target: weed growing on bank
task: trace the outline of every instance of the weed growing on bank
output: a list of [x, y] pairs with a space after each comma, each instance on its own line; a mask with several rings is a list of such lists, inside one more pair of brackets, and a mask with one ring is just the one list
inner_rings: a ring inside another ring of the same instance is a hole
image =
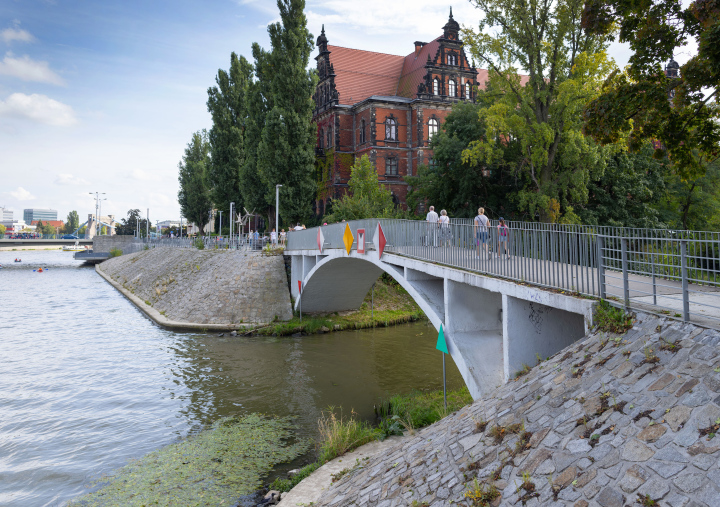
[[109, 257], [111, 258], [121, 256], [123, 253], [121, 249], [117, 248], [112, 248], [109, 253]]
[[287, 336], [298, 333], [313, 334], [322, 332], [383, 327], [421, 320], [425, 315], [405, 290], [395, 282], [381, 278], [376, 282], [374, 298], [374, 318], [371, 303], [372, 294], [368, 293], [359, 310], [319, 315], [310, 315], [304, 314], [301, 322], [299, 312], [295, 312], [293, 319], [285, 322], [277, 322], [248, 331], [248, 333], [271, 336]]
[[357, 419], [357, 415], [353, 412], [348, 416], [344, 416], [341, 410], [336, 410], [333, 406], [324, 412], [318, 422], [320, 438], [316, 445], [318, 460], [306, 466], [290, 479], [277, 478], [269, 486], [270, 490], [288, 491], [325, 463], [374, 440], [382, 440], [391, 435], [401, 435], [432, 424], [453, 412], [473, 402], [467, 387], [447, 392], [448, 407], [445, 411], [442, 391], [416, 392], [406, 395], [396, 395], [382, 401], [376, 409], [376, 415], [379, 420], [377, 426]]
[[634, 320], [633, 316], [622, 309], [612, 306], [605, 300], [601, 300], [595, 310], [595, 320], [599, 330], [621, 334], [626, 332], [632, 327]]

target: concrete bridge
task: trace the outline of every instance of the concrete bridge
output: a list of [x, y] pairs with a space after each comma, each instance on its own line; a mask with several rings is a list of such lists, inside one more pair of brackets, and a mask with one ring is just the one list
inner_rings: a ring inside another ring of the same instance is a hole
[[[438, 330], [442, 323], [449, 351], [474, 398], [507, 381], [526, 365], [532, 366], [584, 336], [593, 323], [593, 309], [599, 296], [616, 300], [618, 305], [654, 307], [656, 312], [669, 313], [657, 300], [664, 298], [675, 299], [688, 320], [703, 317], [720, 321], [720, 276], [704, 283], [688, 284], [687, 266], [684, 280], [675, 280], [662, 262], [653, 265], [653, 277], [641, 272], [643, 261], [632, 252], [648, 250], [631, 243], [630, 255], [623, 236], [618, 236], [618, 255], [616, 260], [614, 236], [556, 226], [524, 228], [514, 223], [505, 247], [493, 227], [486, 236], [487, 253], [474, 226], [454, 223], [447, 230], [421, 222], [393, 220], [366, 220], [290, 232], [285, 253], [291, 256], [291, 285], [296, 311], [302, 305], [303, 312], [329, 312], [358, 309], [379, 275], [387, 272], [412, 296]], [[719, 308], [702, 315], [702, 306], [715, 307], [695, 297], [690, 305], [691, 292], [700, 297], [715, 297]], [[302, 294], [297, 283], [302, 282]]]

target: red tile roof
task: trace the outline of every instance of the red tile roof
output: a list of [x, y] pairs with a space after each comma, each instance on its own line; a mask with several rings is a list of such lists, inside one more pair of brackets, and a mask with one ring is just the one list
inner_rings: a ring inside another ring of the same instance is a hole
[[[44, 226], [45, 225], [50, 225], [54, 227], [60, 227], [64, 226], [64, 222], [61, 220], [45, 220], [47, 221], [42, 221]], [[39, 221], [35, 220], [31, 222], [31, 225], [37, 225]]]
[[359, 102], [373, 95], [381, 95], [392, 96], [396, 95], [398, 82], [403, 67], [404, 57], [399, 56], [327, 45], [331, 53], [330, 58], [336, 75], [335, 82], [340, 104], [351, 105]]
[[[374, 95], [416, 98], [418, 86], [424, 79], [426, 72], [425, 66], [429, 55], [434, 58], [439, 45], [438, 38], [422, 47], [417, 55], [413, 52], [405, 57], [387, 54], [328, 45], [330, 60], [336, 74], [335, 83], [339, 96], [339, 104], [352, 105], [362, 101]], [[477, 69], [477, 84], [483, 89], [488, 79], [489, 70]], [[523, 85], [528, 81], [529, 77], [523, 75], [520, 80]]]
[[418, 90], [418, 86], [424, 79], [427, 72], [425, 68], [429, 56], [434, 59], [439, 46], [438, 39], [424, 45], [416, 55], [414, 52], [405, 57], [402, 73], [399, 82], [397, 95], [410, 98], [415, 98]]

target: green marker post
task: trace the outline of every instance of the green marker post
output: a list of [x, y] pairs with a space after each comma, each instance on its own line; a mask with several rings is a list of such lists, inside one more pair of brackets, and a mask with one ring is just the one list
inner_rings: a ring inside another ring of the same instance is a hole
[[449, 353], [444, 335], [443, 328], [441, 323], [437, 340], [436, 349], [441, 351], [443, 354], [443, 391], [445, 411], [447, 412], [446, 380], [445, 355]]

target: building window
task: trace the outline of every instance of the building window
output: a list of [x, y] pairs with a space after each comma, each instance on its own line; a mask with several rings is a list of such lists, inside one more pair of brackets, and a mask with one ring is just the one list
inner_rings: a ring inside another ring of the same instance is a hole
[[456, 85], [455, 81], [451, 79], [448, 83], [448, 94], [451, 98], [456, 96]]
[[392, 118], [387, 118], [385, 126], [385, 139], [389, 141], [397, 141], [397, 124], [396, 120]]
[[433, 118], [429, 120], [428, 125], [428, 132], [429, 130], [428, 136], [428, 140], [431, 140], [434, 135], [438, 132], [438, 120]]
[[431, 158], [428, 163], [428, 166], [432, 169], [436, 169], [437, 167], [437, 161], [433, 158]]
[[361, 120], [360, 133], [360, 144], [364, 144], [366, 142], [365, 131], [365, 120], [363, 119]]
[[330, 128], [328, 128], [327, 135], [327, 144], [328, 150], [332, 145], [332, 129]]
[[450, 53], [447, 57], [447, 61], [448, 65], [457, 65], [457, 58], [455, 55], [451, 54]]
[[436, 77], [433, 81], [433, 94], [437, 96], [438, 94], [439, 96], [439, 79], [437, 78]]
[[465, 98], [466, 100], [470, 100], [471, 98], [471, 88], [470, 83], [465, 83]]
[[319, 148], [322, 149], [324, 148], [323, 143], [324, 145], [324, 129], [321, 128], [320, 130], [319, 137]]
[[395, 157], [391, 157], [386, 159], [386, 169], [385, 173], [389, 176], [398, 176], [398, 159]]

